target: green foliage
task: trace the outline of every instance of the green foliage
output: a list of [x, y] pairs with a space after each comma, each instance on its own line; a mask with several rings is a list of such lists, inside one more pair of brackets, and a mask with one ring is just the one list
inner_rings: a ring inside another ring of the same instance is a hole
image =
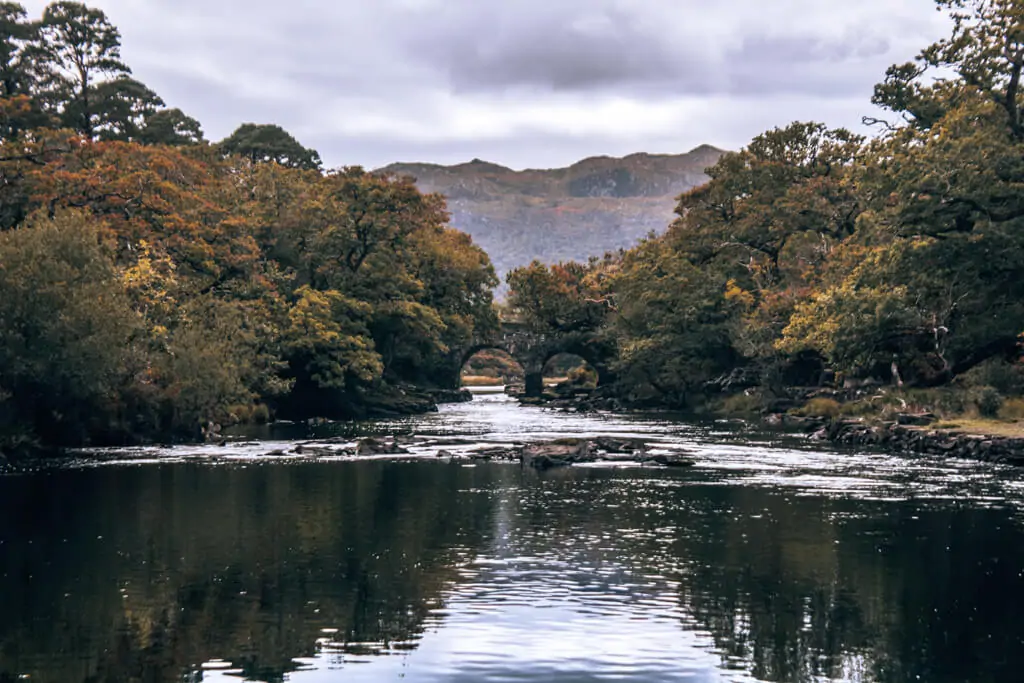
[[49, 443], [70, 444], [85, 440], [90, 433], [106, 431], [115, 414], [118, 390], [127, 379], [131, 349], [138, 325], [117, 274], [100, 239], [100, 224], [80, 214], [60, 213], [53, 221], [38, 216], [19, 230], [0, 233], [0, 374], [7, 399], [6, 418]]
[[289, 324], [284, 337], [284, 348], [293, 365], [308, 376], [320, 388], [346, 388], [352, 383], [370, 383], [380, 378], [384, 366], [375, 348], [366, 323], [373, 310], [366, 304], [346, 297], [339, 292], [332, 290], [320, 292], [305, 285], [296, 292], [298, 300], [289, 312]]
[[538, 333], [566, 333], [595, 330], [605, 321], [610, 301], [605, 285], [600, 281], [603, 273], [596, 263], [586, 264], [571, 262], [547, 266], [535, 260], [531, 265], [513, 270], [506, 278], [511, 289], [508, 304], [514, 313], [523, 317]]
[[993, 358], [975, 367], [957, 378], [957, 383], [968, 388], [974, 388], [988, 386], [995, 388], [998, 392], [1006, 396], [1024, 396], [1024, 363], [1016, 362], [1008, 362], [1002, 358]]
[[978, 390], [974, 400], [979, 413], [982, 417], [991, 418], [997, 417], [1003, 404], [1003, 398], [995, 388], [991, 387], [983, 387]]
[[32, 78], [27, 51], [36, 36], [36, 27], [27, 20], [27, 13], [21, 4], [10, 2], [0, 2], [0, 97], [8, 98], [17, 95], [27, 94], [32, 83]]
[[145, 114], [144, 125], [133, 138], [142, 144], [178, 146], [199, 144], [203, 142], [204, 138], [201, 126], [197, 120], [184, 114], [180, 109], [175, 108], [156, 111]]
[[729, 340], [728, 323], [733, 304], [725, 295], [725, 283], [710, 278], [665, 240], [653, 240], [645, 243], [627, 254], [612, 282], [617, 307], [613, 328], [620, 350], [619, 373], [628, 392], [641, 394], [652, 388], [665, 401], [674, 405], [685, 405], [691, 402], [704, 382], [734, 365], [737, 359]]
[[65, 125], [90, 138], [94, 136], [100, 124], [101, 112], [113, 93], [103, 84], [105, 80], [127, 78], [132, 71], [120, 58], [120, 32], [108, 19], [103, 11], [70, 0], [60, 0], [49, 5], [44, 11], [40, 27], [40, 40], [33, 51], [40, 87], [38, 96], [47, 110], [59, 117]]
[[321, 165], [319, 154], [314, 150], [303, 147], [293, 136], [279, 126], [270, 124], [264, 125], [247, 123], [242, 125], [227, 138], [219, 143], [220, 150], [227, 155], [236, 155], [249, 159], [252, 163], [269, 162], [273, 161], [283, 166], [308, 170], [319, 169]]

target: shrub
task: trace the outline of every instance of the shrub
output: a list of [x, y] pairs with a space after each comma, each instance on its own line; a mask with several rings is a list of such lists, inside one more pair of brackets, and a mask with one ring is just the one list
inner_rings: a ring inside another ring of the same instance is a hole
[[1017, 397], [1004, 400], [1001, 408], [999, 411], [999, 416], [1004, 419], [1011, 420], [1024, 420], [1024, 398]]
[[1003, 395], [1019, 395], [1024, 394], [1024, 364], [1018, 362], [1012, 363], [1002, 359], [993, 359], [979, 365], [957, 378], [957, 382], [966, 387], [982, 389], [990, 386]]
[[810, 400], [803, 406], [793, 412], [799, 416], [810, 417], [825, 417], [834, 418], [841, 414], [843, 408], [841, 404], [835, 400], [830, 398], [818, 397]]
[[894, 393], [894, 399], [898, 401], [901, 397], [906, 401], [897, 412], [930, 412], [940, 416], [949, 417], [956, 417], [973, 410], [976, 405], [976, 393], [950, 387], [926, 389], [914, 389], [903, 392], [902, 396]]
[[1003, 404], [1003, 398], [994, 387], [981, 387], [978, 391], [975, 399], [975, 403], [981, 416], [989, 418], [997, 417]]
[[764, 402], [761, 396], [757, 393], [749, 393], [744, 392], [726, 397], [720, 404], [720, 412], [729, 415], [751, 415], [759, 413], [764, 406]]

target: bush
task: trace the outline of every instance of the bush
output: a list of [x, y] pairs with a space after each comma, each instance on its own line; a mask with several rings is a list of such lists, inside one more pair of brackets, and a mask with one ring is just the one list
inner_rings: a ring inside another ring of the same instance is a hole
[[841, 414], [843, 408], [841, 404], [835, 400], [829, 398], [820, 397], [812, 399], [800, 408], [794, 411], [794, 414], [805, 417], [823, 417], [834, 418]]
[[581, 365], [574, 368], [570, 369], [567, 375], [567, 380], [571, 385], [578, 386], [596, 386], [598, 379], [596, 371], [585, 365]]
[[1011, 420], [1024, 420], [1024, 398], [1011, 398], [1004, 400], [1001, 408], [999, 411], [999, 416], [1004, 419]]
[[719, 411], [727, 415], [754, 415], [760, 412], [764, 406], [764, 401], [762, 397], [759, 393], [748, 393], [744, 392], [726, 397], [720, 404]]
[[944, 417], [956, 417], [972, 411], [976, 405], [974, 393], [951, 387], [907, 390], [901, 394], [893, 393], [893, 400], [899, 401], [902, 397], [906, 404], [899, 407], [895, 412], [909, 412], [913, 413], [928, 412]]
[[975, 403], [981, 416], [988, 418], [993, 418], [998, 416], [1003, 403], [1003, 398], [999, 392], [993, 387], [983, 387], [979, 389], [975, 399]]
[[993, 388], [1004, 396], [1024, 394], [1024, 364], [1019, 362], [1011, 363], [1003, 359], [992, 359], [973, 368], [959, 377], [956, 381], [966, 387], [982, 389], [986, 387]]

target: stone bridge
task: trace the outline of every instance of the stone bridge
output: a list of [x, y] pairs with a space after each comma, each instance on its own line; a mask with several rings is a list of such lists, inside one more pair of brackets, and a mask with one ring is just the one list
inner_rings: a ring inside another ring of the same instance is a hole
[[[589, 363], [598, 372], [598, 386], [608, 382], [613, 378], [608, 364], [615, 352], [605, 343], [597, 339], [591, 331], [550, 335], [536, 334], [523, 323], [515, 320], [506, 320], [501, 323], [499, 332], [494, 338], [481, 341], [464, 350], [459, 357], [458, 374], [471, 357], [482, 350], [493, 349], [504, 351], [523, 367], [525, 378], [525, 391], [528, 396], [540, 396], [543, 390], [543, 369], [554, 356], [564, 353], [576, 355]], [[460, 381], [457, 376], [455, 383], [456, 387]]]

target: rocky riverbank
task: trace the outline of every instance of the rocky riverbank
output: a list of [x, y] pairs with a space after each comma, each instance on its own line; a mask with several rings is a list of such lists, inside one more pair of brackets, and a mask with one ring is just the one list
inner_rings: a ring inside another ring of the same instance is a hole
[[871, 424], [858, 420], [838, 420], [816, 432], [811, 437], [846, 445], [882, 447], [892, 452], [908, 454], [919, 454], [971, 459], [1024, 467], [1024, 438], [964, 433], [953, 430], [941, 430], [922, 426], [904, 425], [892, 422]]

